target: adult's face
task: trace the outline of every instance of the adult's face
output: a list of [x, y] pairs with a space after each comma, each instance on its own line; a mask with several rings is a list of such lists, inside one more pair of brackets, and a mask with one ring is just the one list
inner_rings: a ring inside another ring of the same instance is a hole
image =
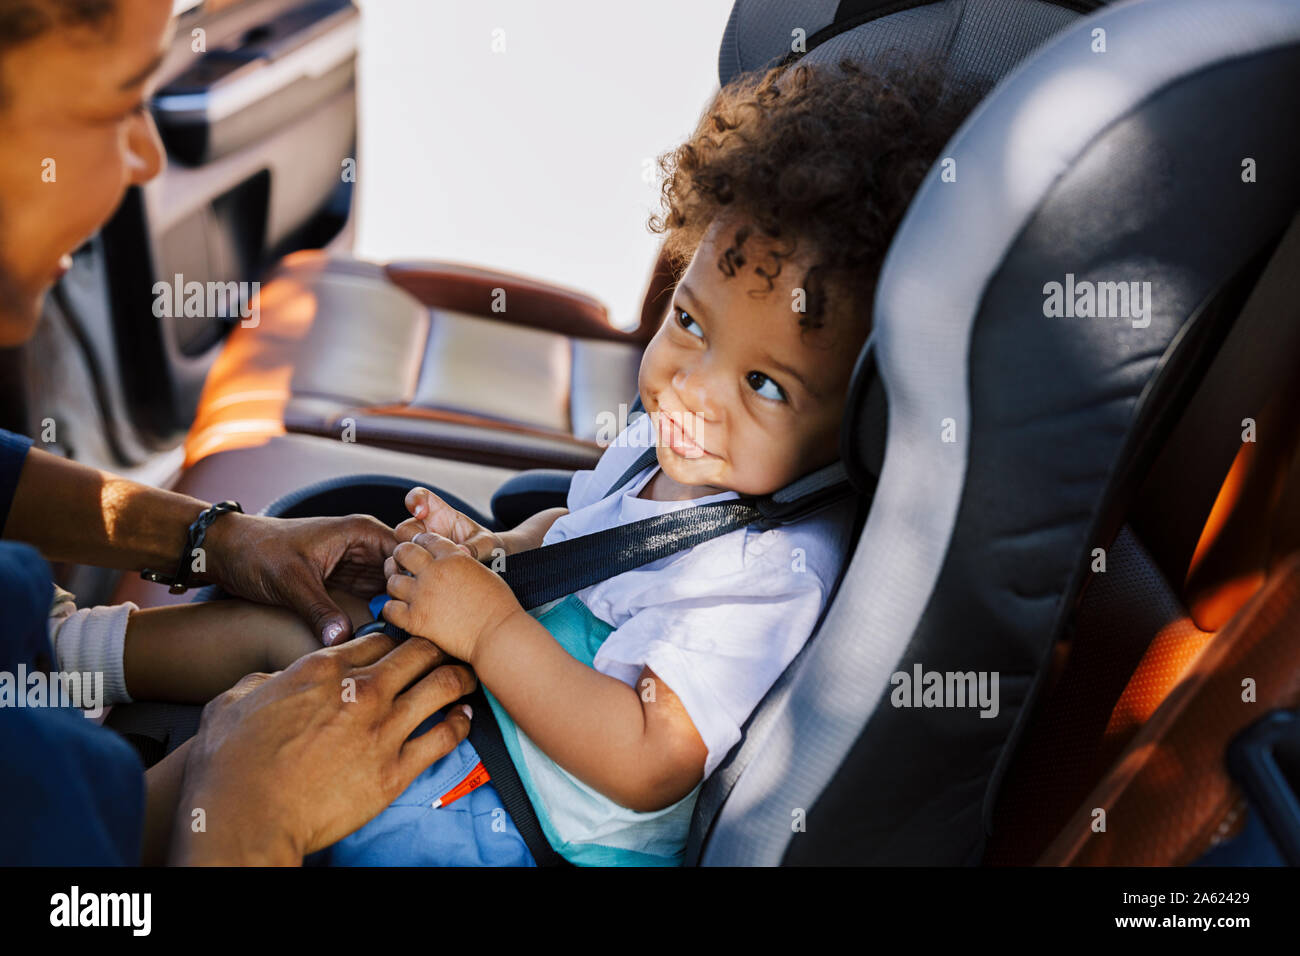
[[71, 264], [70, 253], [98, 230], [116, 209], [128, 187], [151, 179], [164, 168], [164, 153], [147, 106], [151, 80], [171, 35], [172, 0], [116, 0], [116, 11], [98, 25], [55, 24], [30, 40], [0, 53], [0, 251], [0, 347], [20, 344], [30, 337], [38, 320], [44, 295]]

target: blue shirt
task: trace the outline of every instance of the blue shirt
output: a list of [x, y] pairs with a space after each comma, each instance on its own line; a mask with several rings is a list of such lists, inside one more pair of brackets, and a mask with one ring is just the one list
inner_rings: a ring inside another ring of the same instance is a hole
[[[28, 672], [52, 668], [53, 653], [47, 635], [47, 621], [53, 594], [50, 568], [31, 546], [0, 541], [0, 603], [5, 619], [0, 631], [0, 680], [6, 680], [7, 696], [0, 697], [0, 839], [0, 864], [80, 865], [131, 864], [139, 862], [144, 812], [145, 788], [141, 763], [126, 741], [70, 708], [14, 706], [26, 689], [16, 683], [20, 666]], [[21, 469], [31, 441], [0, 429], [0, 528], [6, 520]]]
[[0, 429], [0, 532], [3, 531], [22, 468], [28, 451], [32, 443], [29, 438]]

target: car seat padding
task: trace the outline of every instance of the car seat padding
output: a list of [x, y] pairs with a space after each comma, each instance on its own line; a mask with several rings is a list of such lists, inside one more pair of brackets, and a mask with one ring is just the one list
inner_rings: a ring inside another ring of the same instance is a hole
[[[1274, 195], [1204, 188], [1239, 168], [1241, 142], [1249, 141], [1278, 170], [1300, 163], [1295, 132], [1270, 120], [1295, 113], [1300, 26], [1288, 9], [1260, 1], [1232, 7], [1195, 1], [1125, 5], [1067, 30], [988, 99], [948, 146], [967, 187], [952, 188], [931, 171], [890, 250], [877, 297], [875, 347], [889, 402], [889, 436], [876, 499], [842, 589], [783, 703], [786, 716], [769, 730], [722, 810], [703, 862], [953, 863], [978, 861], [991, 803], [1020, 715], [1086, 574], [1095, 529], [1125, 510], [1127, 470], [1143, 445], [1136, 436], [1168, 430], [1164, 393], [1186, 377], [1180, 347], [1190, 317], [1286, 223], [1300, 198], [1296, 182], [1276, 183]], [[1052, 323], [1041, 310], [1043, 282], [1070, 272], [1092, 280], [1147, 280], [1160, 292], [1142, 330], [1111, 322]], [[889, 675], [916, 665], [939, 671], [987, 671], [1001, 675], [1001, 710], [993, 719], [955, 708], [907, 711], [887, 704]], [[1115, 44], [1104, 59], [1090, 51], [1091, 28], [1104, 22], [1112, 36], [1180, 38], [1155, 54], [1151, 43]], [[807, 814], [806, 832], [790, 826], [795, 811]], [[940, 443], [946, 419], [956, 440]]]

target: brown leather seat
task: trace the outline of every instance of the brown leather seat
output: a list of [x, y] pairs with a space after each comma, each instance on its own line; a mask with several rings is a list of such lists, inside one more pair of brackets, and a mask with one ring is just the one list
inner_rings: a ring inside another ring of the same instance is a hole
[[617, 435], [620, 409], [635, 402], [640, 356], [667, 309], [671, 276], [662, 257], [653, 270], [639, 326], [628, 333], [612, 326], [604, 306], [586, 295], [526, 278], [449, 263], [395, 263], [384, 266], [307, 251], [288, 257], [260, 291], [257, 325], [235, 328], [208, 377], [186, 445], [187, 468], [218, 451], [253, 446], [288, 432], [309, 433], [352, 442], [507, 467], [588, 468], [599, 458], [603, 444]]

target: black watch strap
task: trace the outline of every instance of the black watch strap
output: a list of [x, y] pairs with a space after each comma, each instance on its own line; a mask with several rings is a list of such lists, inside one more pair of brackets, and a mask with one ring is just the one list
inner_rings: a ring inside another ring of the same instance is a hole
[[189, 526], [186, 542], [180, 555], [175, 574], [170, 576], [162, 572], [150, 569], [143, 570], [140, 575], [144, 580], [168, 586], [171, 593], [176, 594], [184, 593], [189, 587], [189, 581], [193, 568], [193, 560], [196, 550], [202, 547], [208, 529], [221, 515], [232, 512], [244, 513], [238, 502], [227, 500], [215, 504], [201, 512], [197, 519]]

